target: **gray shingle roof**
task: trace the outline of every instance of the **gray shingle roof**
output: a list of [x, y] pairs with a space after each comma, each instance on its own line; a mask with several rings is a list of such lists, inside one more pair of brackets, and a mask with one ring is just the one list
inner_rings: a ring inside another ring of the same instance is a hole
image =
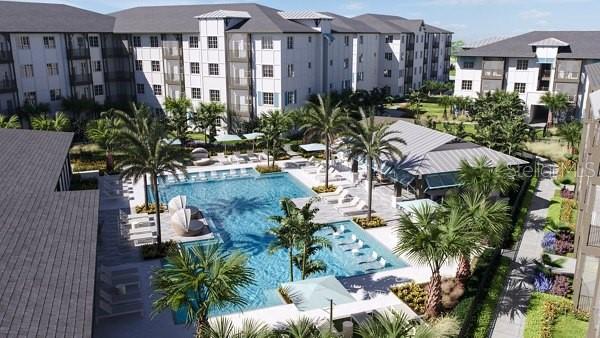
[[109, 16], [89, 11], [66, 5], [58, 4], [0, 1], [0, 32], [26, 32], [30, 33], [41, 32], [113, 32], [114, 18]]
[[445, 144], [452, 142], [456, 140], [455, 136], [418, 125], [400, 120], [390, 126], [390, 130], [399, 132], [399, 136], [407, 143], [397, 145], [404, 155], [419, 156], [429, 152]]
[[98, 214], [98, 191], [76, 191], [56, 192], [55, 188], [72, 139], [72, 133], [63, 133], [0, 129], [0, 143], [2, 147], [0, 154], [0, 200], [2, 207], [0, 218], [0, 286], [0, 337], [91, 337], [93, 322], [93, 306]]
[[408, 19], [398, 16], [378, 14], [365, 14], [358, 16], [352, 18], [363, 22], [382, 34], [391, 33], [397, 33], [414, 32], [418, 31], [421, 26], [424, 25], [427, 31], [435, 33], [450, 33], [452, 32], [431, 25], [425, 24], [423, 20], [419, 19]]
[[552, 38], [560, 40], [569, 44], [569, 47], [559, 50], [558, 57], [563, 58], [600, 59], [600, 31], [533, 31], [524, 34], [493, 43], [477, 48], [462, 51], [457, 54], [461, 56], [503, 57], [519, 57], [532, 58], [536, 56], [532, 48], [529, 44]]
[[592, 90], [596, 90], [600, 89], [600, 62], [599, 62], [591, 64], [585, 65], [585, 72], [590, 82], [591, 91]]

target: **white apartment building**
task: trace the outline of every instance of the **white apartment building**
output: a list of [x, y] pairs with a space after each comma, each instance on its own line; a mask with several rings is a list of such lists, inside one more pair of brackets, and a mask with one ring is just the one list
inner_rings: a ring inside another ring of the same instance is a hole
[[600, 61], [600, 31], [535, 31], [460, 52], [456, 68], [454, 96], [467, 96], [475, 98], [478, 94], [496, 90], [516, 91], [526, 104], [531, 122], [546, 122], [548, 111], [540, 102], [540, 98], [546, 91], [562, 92], [568, 95], [577, 109], [581, 107], [583, 98], [585, 65]]
[[4, 74], [0, 86], [0, 112], [13, 112], [28, 102], [49, 103], [53, 111], [60, 108], [61, 98], [71, 96], [92, 98], [99, 103], [125, 101], [144, 103], [157, 111], [163, 110], [165, 97], [189, 97], [195, 106], [203, 102], [217, 101], [226, 105], [227, 110], [245, 119], [254, 118], [267, 111], [292, 109], [303, 105], [311, 94], [350, 90], [385, 88], [390, 95], [401, 96], [422, 85], [425, 80], [448, 81], [449, 53], [452, 33], [426, 24], [421, 20], [410, 20], [394, 16], [370, 14], [349, 18], [330, 13], [307, 11], [284, 12], [257, 4], [227, 4], [138, 7], [104, 15], [62, 5], [9, 2], [0, 2], [0, 75]]

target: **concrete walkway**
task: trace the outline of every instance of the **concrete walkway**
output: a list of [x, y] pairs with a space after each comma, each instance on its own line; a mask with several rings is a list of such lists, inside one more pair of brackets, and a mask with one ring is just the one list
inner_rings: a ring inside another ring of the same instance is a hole
[[525, 315], [533, 287], [532, 283], [535, 270], [534, 259], [539, 259], [542, 254], [543, 227], [547, 216], [549, 204], [557, 188], [552, 181], [553, 164], [546, 164], [537, 189], [530, 206], [524, 233], [517, 252], [510, 250], [502, 253], [512, 259], [510, 275], [500, 301], [496, 309], [496, 320], [492, 325], [490, 336], [496, 338], [510, 338], [523, 337], [525, 322]]

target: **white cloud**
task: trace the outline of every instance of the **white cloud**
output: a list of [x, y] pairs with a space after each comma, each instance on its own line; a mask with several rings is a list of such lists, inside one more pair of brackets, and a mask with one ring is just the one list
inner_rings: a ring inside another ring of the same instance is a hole
[[345, 7], [346, 9], [351, 11], [364, 9], [367, 6], [362, 2], [356, 1], [352, 1], [348, 3], [347, 3]]
[[519, 13], [519, 17], [524, 20], [541, 19], [549, 17], [552, 14], [548, 11], [544, 11], [536, 9], [531, 9], [529, 10], [522, 11]]

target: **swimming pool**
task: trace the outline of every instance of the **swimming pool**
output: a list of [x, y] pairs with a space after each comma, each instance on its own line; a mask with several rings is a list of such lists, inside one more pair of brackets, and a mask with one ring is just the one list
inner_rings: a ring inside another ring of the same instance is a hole
[[[287, 252], [282, 250], [273, 254], [268, 253], [267, 248], [273, 237], [267, 233], [268, 229], [277, 225], [266, 219], [270, 216], [280, 214], [279, 200], [284, 197], [294, 198], [314, 196], [313, 191], [287, 173], [259, 175], [251, 169], [246, 177], [211, 179], [201, 182], [186, 182], [162, 185], [160, 193], [161, 200], [165, 202], [177, 195], [186, 195], [189, 204], [199, 207], [208, 219], [212, 229], [222, 241], [223, 248], [227, 250], [240, 250], [248, 254], [250, 267], [254, 270], [256, 283], [244, 289], [243, 294], [248, 304], [243, 310], [247, 310], [283, 304], [275, 291], [282, 282], [289, 282], [289, 269]], [[326, 263], [328, 271], [312, 277], [327, 275], [342, 277], [353, 276], [388, 269], [403, 267], [407, 265], [353, 222], [346, 221], [333, 224], [337, 229], [344, 228], [344, 233], [334, 236], [332, 229], [324, 229], [322, 233], [331, 240], [333, 245], [332, 250], [322, 250], [315, 256]], [[380, 261], [374, 261], [372, 255], [373, 251], [385, 259], [386, 264], [383, 268]], [[296, 269], [294, 275], [300, 278], [300, 271]], [[364, 242], [363, 246], [359, 249], [358, 240]], [[198, 241], [185, 245], [201, 245]], [[232, 309], [218, 314], [236, 311], [240, 309]]]

